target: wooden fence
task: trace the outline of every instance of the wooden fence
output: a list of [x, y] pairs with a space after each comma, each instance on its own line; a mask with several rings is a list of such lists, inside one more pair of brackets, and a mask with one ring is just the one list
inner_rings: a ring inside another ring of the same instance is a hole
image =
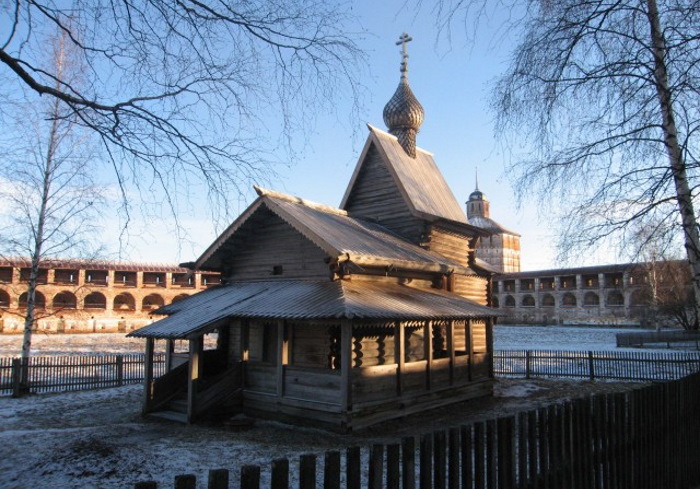
[[[700, 352], [680, 352], [676, 353], [656, 352], [576, 351], [499, 350], [494, 352], [494, 373], [497, 377], [520, 378], [555, 377], [640, 381], [652, 381], [677, 379], [700, 370]], [[29, 392], [42, 393], [113, 387], [142, 381], [144, 356], [140, 353], [127, 355], [57, 356], [32, 357], [28, 360]], [[17, 395], [19, 388], [21, 358], [0, 358], [0, 395]], [[157, 378], [165, 372], [165, 355], [161, 353], [154, 356], [154, 374]]]
[[[28, 365], [28, 390], [32, 393], [46, 393], [112, 387], [142, 382], [144, 377], [144, 354], [113, 355], [104, 354], [87, 356], [53, 356], [31, 357], [27, 360]], [[0, 395], [18, 395], [21, 389], [20, 380], [22, 362], [21, 358], [0, 358]], [[154, 354], [154, 369], [156, 375], [163, 375], [165, 368], [165, 354]]]
[[693, 347], [697, 350], [700, 350], [700, 331], [645, 331], [647, 332], [616, 333], [616, 342], [618, 347], [643, 347], [646, 345], [664, 346], [667, 348], [686, 348]]
[[635, 352], [613, 351], [553, 351], [523, 350], [500, 350], [494, 352], [494, 374], [499, 377], [529, 378], [550, 377], [578, 378], [635, 381], [656, 381], [677, 379], [700, 371], [700, 352]]
[[[317, 454], [302, 455], [293, 467], [288, 459], [273, 460], [270, 467], [244, 466], [231, 473], [225, 469], [209, 471], [208, 489], [229, 489], [229, 479], [238, 477], [240, 489], [272, 488], [327, 489], [541, 489], [692, 489], [700, 485], [700, 373], [682, 379], [639, 388], [632, 391], [591, 396], [509, 416], [451, 428], [420, 436], [403, 438], [400, 443], [326, 452], [320, 460]], [[174, 483], [161, 486], [179, 489], [195, 489], [197, 482], [193, 474], [175, 476]], [[157, 482], [136, 482], [135, 489], [157, 489]]]

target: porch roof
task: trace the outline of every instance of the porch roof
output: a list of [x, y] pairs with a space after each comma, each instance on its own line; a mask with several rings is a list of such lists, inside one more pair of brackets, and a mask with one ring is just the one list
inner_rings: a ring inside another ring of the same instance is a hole
[[152, 324], [132, 332], [128, 336], [149, 338], [180, 339], [197, 337], [219, 326], [222, 321], [233, 318], [281, 319], [298, 320], [331, 319], [385, 320], [424, 320], [477, 318], [494, 317], [498, 315], [494, 310], [457, 295], [436, 289], [420, 289], [406, 285], [370, 282], [280, 280], [276, 281], [243, 282], [233, 283], [207, 290], [165, 307], [157, 312], [170, 315]]

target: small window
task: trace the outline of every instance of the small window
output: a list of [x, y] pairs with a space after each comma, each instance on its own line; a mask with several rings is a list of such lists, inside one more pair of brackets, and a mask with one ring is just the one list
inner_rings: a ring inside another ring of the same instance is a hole
[[273, 268], [272, 274], [275, 275], [282, 275], [283, 273], [283, 266], [281, 265], [274, 265]]

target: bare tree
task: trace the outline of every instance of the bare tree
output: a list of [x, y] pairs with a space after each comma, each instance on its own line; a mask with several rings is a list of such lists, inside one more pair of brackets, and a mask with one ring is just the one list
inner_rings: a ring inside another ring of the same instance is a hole
[[[11, 145], [6, 144], [7, 152], [0, 164], [0, 170], [3, 176], [0, 185], [0, 201], [4, 202], [1, 215], [3, 224], [0, 239], [0, 253], [17, 257], [29, 257], [30, 272], [26, 289], [26, 309], [24, 313], [24, 332], [21, 354], [25, 365], [30, 354], [32, 332], [41, 311], [37, 308], [36, 298], [40, 264], [49, 256], [74, 256], [84, 253], [88, 246], [98, 242], [95, 224], [98, 220], [102, 201], [102, 189], [97, 189], [93, 181], [92, 173], [89, 135], [79, 123], [79, 117], [61, 100], [55, 97], [42, 100], [38, 105], [29, 101], [14, 106], [14, 130], [22, 137], [14, 137]], [[79, 86], [81, 69], [73, 56], [66, 34], [60, 33], [48, 41], [50, 62], [58, 78], [69, 81], [73, 86]], [[22, 383], [26, 385], [27, 368], [23, 368]]]
[[[700, 303], [700, 241], [694, 203], [697, 186], [697, 152], [700, 117], [700, 3], [693, 0], [500, 0], [498, 4], [518, 11], [522, 34], [507, 70], [495, 87], [493, 105], [497, 118], [497, 131], [516, 153], [510, 171], [521, 199], [534, 195], [564, 212], [562, 242], [564, 251], [600, 245], [606, 239], [616, 244], [628, 239], [632, 222], [645, 217], [681, 234], [690, 267], [696, 305]], [[444, 22], [475, 12], [483, 14], [487, 4], [480, 0], [446, 0], [440, 3]]]
[[[0, 8], [5, 21], [0, 29], [0, 76], [6, 78], [0, 90], [9, 98], [23, 85], [44, 98], [59, 99], [76, 123], [98, 135], [103, 147], [103, 157], [112, 167], [123, 194], [127, 217], [130, 203], [126, 188], [160, 189], [172, 211], [176, 210], [178, 196], [187, 195], [191, 181], [205, 183], [213, 211], [226, 210], [229, 198], [237, 195], [246, 184], [271, 174], [269, 150], [281, 144], [293, 149], [292, 140], [298, 129], [305, 129], [320, 108], [333, 109], [340, 93], [349, 88], [355, 103], [360, 95], [354, 72], [361, 58], [354, 40], [359, 34], [344, 34], [351, 15], [334, 3], [317, 0], [262, 0], [225, 2], [205, 0], [154, 1], [76, 0], [68, 3], [49, 0], [32, 0], [24, 2], [4, 2]], [[41, 54], [46, 33], [61, 30], [81, 57], [86, 83], [77, 87], [42, 61]]]

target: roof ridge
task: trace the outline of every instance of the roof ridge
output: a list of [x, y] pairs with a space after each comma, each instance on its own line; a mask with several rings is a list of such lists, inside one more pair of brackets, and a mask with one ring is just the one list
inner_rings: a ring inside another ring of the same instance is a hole
[[348, 216], [347, 211], [324, 204], [318, 203], [296, 196], [264, 188], [254, 185], [254, 188], [260, 197], [281, 200], [288, 202], [302, 205], [314, 209], [343, 216]]

